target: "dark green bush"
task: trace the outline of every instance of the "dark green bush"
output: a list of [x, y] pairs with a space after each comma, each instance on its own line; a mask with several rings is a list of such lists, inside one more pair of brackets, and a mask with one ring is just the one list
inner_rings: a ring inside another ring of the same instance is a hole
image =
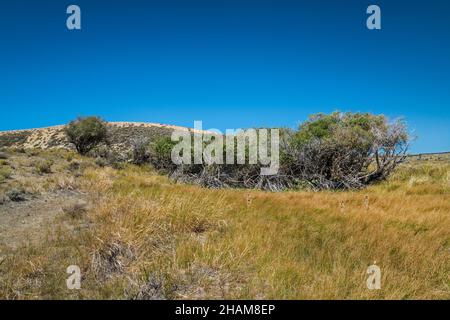
[[152, 165], [157, 169], [165, 171], [171, 171], [175, 170], [177, 166], [172, 162], [171, 155], [172, 148], [176, 145], [176, 142], [173, 142], [170, 137], [165, 137], [154, 140], [156, 141], [150, 144], [149, 149], [149, 160]]
[[70, 142], [74, 144], [77, 151], [81, 154], [86, 154], [96, 146], [101, 143], [106, 141], [106, 137], [107, 133], [106, 123], [98, 117], [91, 117], [79, 118], [69, 123], [65, 128], [65, 132]]
[[26, 191], [22, 189], [12, 189], [6, 193], [6, 195], [10, 200], [14, 202], [18, 202], [25, 201], [26, 199]]
[[40, 161], [35, 164], [35, 168], [37, 173], [40, 174], [47, 174], [51, 173], [51, 166], [53, 165], [53, 161], [49, 160], [45, 160], [47, 161]]

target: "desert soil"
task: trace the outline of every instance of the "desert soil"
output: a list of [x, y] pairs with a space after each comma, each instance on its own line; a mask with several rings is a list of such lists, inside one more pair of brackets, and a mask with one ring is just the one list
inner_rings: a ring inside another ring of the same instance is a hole
[[35, 243], [42, 239], [44, 226], [52, 225], [52, 222], [57, 218], [64, 215], [63, 207], [71, 203], [84, 201], [85, 196], [79, 192], [71, 191], [61, 191], [35, 196], [29, 196], [26, 200], [18, 202], [7, 202], [0, 205], [0, 247], [6, 247], [10, 249], [15, 249], [27, 243]]

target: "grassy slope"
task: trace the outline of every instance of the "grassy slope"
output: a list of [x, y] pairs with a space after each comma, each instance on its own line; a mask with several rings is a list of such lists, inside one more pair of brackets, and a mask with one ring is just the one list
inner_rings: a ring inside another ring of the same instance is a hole
[[[194, 186], [174, 184], [146, 168], [128, 166], [120, 170], [96, 167], [90, 159], [78, 159], [84, 163], [82, 173], [73, 184], [92, 198], [92, 207], [81, 219], [60, 216], [43, 233], [39, 244], [27, 244], [17, 251], [2, 247], [0, 266], [0, 298], [129, 298], [162, 297], [179, 299], [186, 298], [206, 298], [349, 299], [375, 299], [450, 298], [450, 162], [414, 162], [401, 167], [389, 181], [359, 192], [294, 192], [276, 193], [242, 190], [209, 190]], [[78, 291], [67, 290], [65, 283], [67, 265], [80, 265], [83, 274], [82, 289]], [[371, 291], [366, 288], [366, 268], [375, 262], [382, 270], [382, 290]], [[61, 152], [61, 164], [68, 158]]]

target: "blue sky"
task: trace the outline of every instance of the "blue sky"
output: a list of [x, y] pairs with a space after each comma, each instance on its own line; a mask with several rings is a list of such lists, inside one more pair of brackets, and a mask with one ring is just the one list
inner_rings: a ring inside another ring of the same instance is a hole
[[[310, 114], [337, 110], [382, 113], [392, 118], [404, 116], [418, 138], [411, 148], [413, 152], [450, 151], [450, 1], [310, 0], [300, 1], [194, 0], [122, 1], [106, 0], [41, 1], [4, 0], [0, 9], [0, 130], [40, 127], [65, 123], [79, 115], [99, 115], [109, 121], [141, 121], [193, 126], [193, 120], [202, 120], [205, 128], [243, 128], [255, 126], [295, 126]], [[66, 7], [71, 4], [79, 4], [82, 14], [82, 31], [69, 31], [66, 27]], [[366, 28], [366, 7], [371, 4], [380, 5], [382, 12], [382, 30], [371, 31]]]

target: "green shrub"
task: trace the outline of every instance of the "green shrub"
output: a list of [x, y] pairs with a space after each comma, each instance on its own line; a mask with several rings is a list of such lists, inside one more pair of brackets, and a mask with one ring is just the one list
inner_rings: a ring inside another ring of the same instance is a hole
[[66, 161], [70, 163], [74, 159], [74, 155], [73, 154], [69, 152], [69, 154], [68, 152], [65, 156]]
[[87, 211], [88, 207], [87, 203], [80, 201], [76, 202], [67, 204], [62, 207], [63, 212], [73, 219], [80, 218]]
[[41, 161], [37, 163], [36, 163], [35, 167], [38, 174], [47, 174], [51, 173], [51, 166], [53, 165], [53, 161], [49, 160], [45, 160], [47, 161]]
[[153, 167], [159, 170], [170, 171], [175, 169], [176, 167], [171, 158], [171, 153], [173, 148], [176, 144], [176, 142], [173, 142], [170, 137], [164, 137], [156, 140], [150, 145], [149, 150], [149, 160]]
[[84, 118], [79, 118], [69, 123], [65, 128], [65, 132], [70, 142], [74, 144], [77, 151], [81, 154], [86, 154], [96, 146], [102, 142], [106, 142], [106, 137], [107, 131], [106, 124], [103, 120], [98, 117], [88, 117]]
[[98, 157], [107, 159], [108, 158], [109, 158], [112, 151], [111, 150], [108, 146], [104, 145], [98, 145], [94, 147], [86, 154], [86, 155], [93, 158], [98, 158]]
[[29, 156], [38, 156], [41, 152], [43, 150], [33, 149], [29, 149], [25, 150], [25, 153]]
[[26, 153], [26, 152], [25, 148], [21, 147], [16, 147], [18, 148], [13, 148], [12, 151], [16, 153], [20, 153], [22, 154]]
[[5, 181], [7, 179], [11, 177], [12, 172], [10, 168], [3, 166], [1, 167], [0, 168], [0, 183]]
[[295, 135], [294, 142], [298, 145], [304, 145], [314, 140], [336, 140], [338, 134], [345, 132], [349, 134], [346, 138], [354, 140], [345, 142], [353, 143], [354, 147], [358, 147], [357, 143], [364, 143], [366, 148], [375, 138], [375, 134], [376, 130], [380, 130], [384, 133], [387, 129], [387, 120], [385, 116], [381, 115], [374, 115], [367, 113], [348, 113], [335, 112], [328, 115], [320, 113], [310, 116], [307, 121], [300, 125], [299, 129]]
[[95, 159], [95, 164], [100, 167], [104, 167], [108, 165], [108, 163], [106, 159], [104, 158], [99, 158], [101, 157]]
[[117, 170], [124, 170], [126, 167], [126, 163], [122, 162], [113, 162], [112, 164], [111, 162], [111, 167]]
[[104, 145], [100, 145], [95, 147], [90, 151], [86, 154], [91, 157], [96, 158], [95, 163], [100, 166], [102, 167], [110, 165], [110, 166], [114, 166], [118, 163], [123, 162], [124, 159], [122, 157], [117, 151], [113, 150], [108, 146]]
[[25, 190], [21, 189], [12, 189], [6, 193], [6, 195], [11, 201], [16, 202], [25, 201], [26, 199], [26, 194]]

